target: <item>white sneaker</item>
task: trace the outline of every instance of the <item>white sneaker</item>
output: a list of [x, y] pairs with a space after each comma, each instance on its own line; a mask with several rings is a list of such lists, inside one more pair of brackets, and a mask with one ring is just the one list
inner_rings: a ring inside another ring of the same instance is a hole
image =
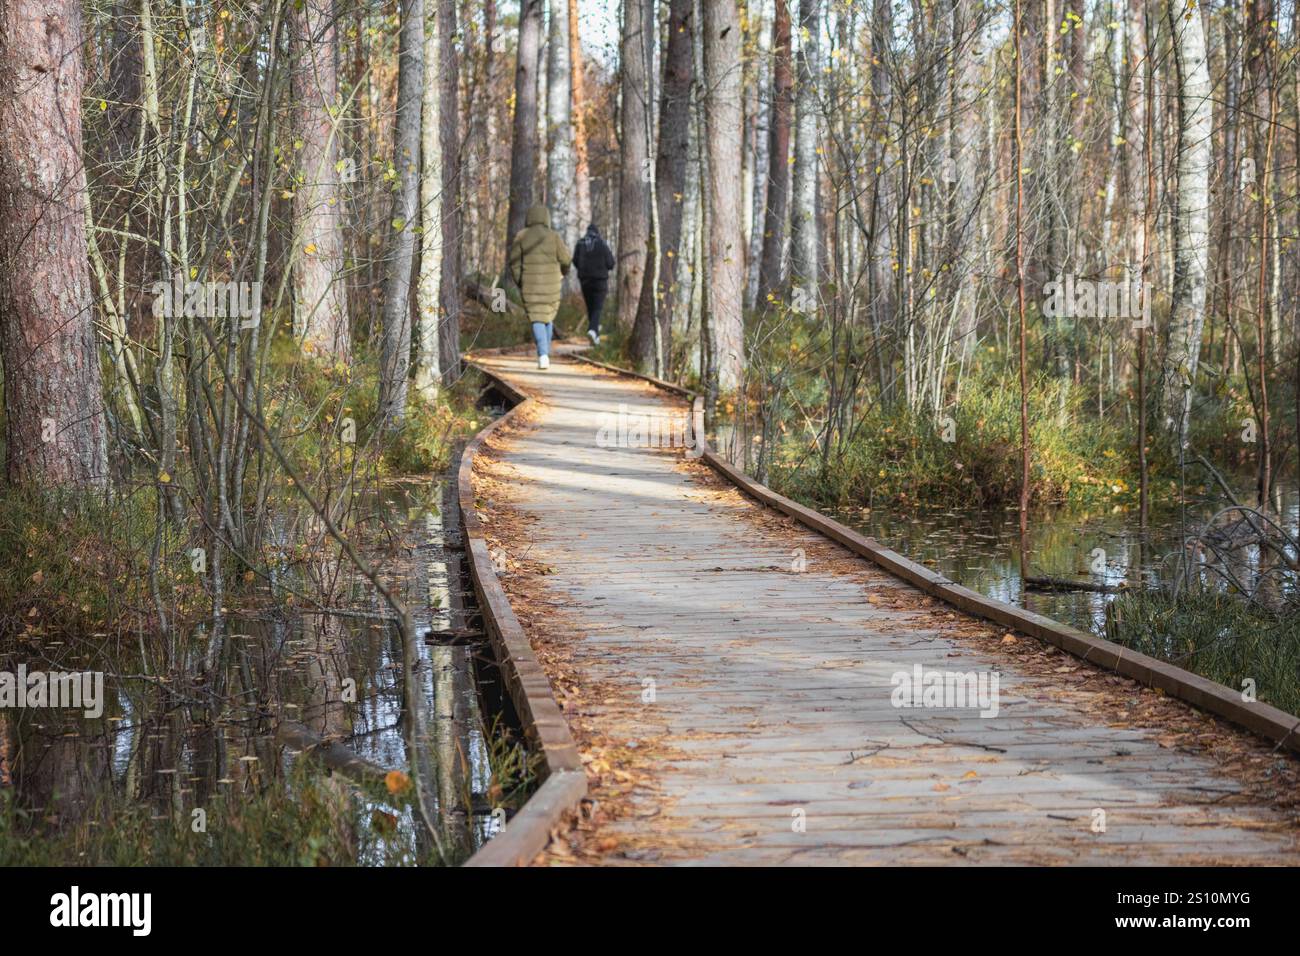
[[587, 333], [593, 344], [597, 346], [600, 344], [600, 336], [595, 330], [589, 329]]
[[549, 357], [546, 355], [542, 355], [538, 357], [538, 369], [545, 370], [549, 368]]

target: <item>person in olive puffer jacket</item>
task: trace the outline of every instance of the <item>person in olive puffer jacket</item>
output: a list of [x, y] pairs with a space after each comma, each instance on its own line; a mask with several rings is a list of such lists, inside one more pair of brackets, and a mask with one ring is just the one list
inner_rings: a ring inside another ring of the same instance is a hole
[[553, 333], [553, 323], [560, 303], [563, 278], [569, 270], [571, 258], [564, 239], [549, 226], [549, 212], [546, 206], [538, 204], [527, 211], [526, 226], [514, 239], [509, 253], [509, 267], [512, 279], [520, 290], [525, 311], [531, 324], [538, 355], [538, 367], [544, 369], [549, 366], [549, 348]]

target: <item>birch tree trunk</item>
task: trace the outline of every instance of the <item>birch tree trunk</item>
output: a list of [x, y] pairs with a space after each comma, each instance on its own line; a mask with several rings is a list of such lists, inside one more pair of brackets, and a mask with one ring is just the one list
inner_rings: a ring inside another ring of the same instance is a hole
[[797, 64], [795, 154], [793, 167], [791, 229], [791, 282], [815, 289], [818, 279], [818, 228], [817, 205], [818, 159], [818, 85], [820, 74], [820, 0], [800, 0], [800, 40]]
[[577, 237], [578, 227], [576, 214], [574, 144], [571, 116], [570, 15], [569, 6], [576, 0], [551, 0], [552, 6], [549, 26], [547, 103], [547, 200], [555, 227], [571, 247]]
[[441, 92], [439, 80], [446, 67], [440, 60], [440, 27], [437, 9], [427, 18], [424, 45], [425, 80], [422, 92], [420, 207], [421, 213], [420, 262], [416, 293], [416, 364], [414, 382], [417, 393], [427, 401], [435, 401], [441, 381], [441, 350], [439, 345], [443, 246], [442, 214], [443, 162], [441, 146]]
[[398, 94], [393, 165], [397, 174], [397, 187], [394, 191], [386, 258], [380, 379], [379, 413], [385, 429], [399, 425], [404, 418], [408, 387], [411, 337], [410, 292], [420, 194], [421, 115], [423, 94], [424, 0], [402, 0], [401, 10]]
[[653, 0], [624, 0], [620, 60], [621, 90], [619, 224], [616, 244], [618, 323], [623, 328], [631, 328], [634, 321], [646, 261], [649, 230], [649, 118], [648, 87], [649, 51], [653, 42]]
[[98, 350], [92, 319], [92, 297], [85, 232], [86, 179], [82, 151], [83, 39], [80, 0], [0, 0], [0, 356], [3, 360], [8, 481], [17, 484], [98, 488], [108, 483], [107, 447]]
[[755, 85], [753, 132], [751, 139], [753, 175], [746, 207], [748, 235], [747, 240], [745, 291], [745, 308], [752, 310], [757, 304], [766, 209], [769, 168], [768, 150], [770, 137], [772, 70], [771, 44], [772, 34], [766, 13], [760, 9], [756, 14], [756, 61], [752, 79]]
[[744, 263], [740, 187], [741, 148], [740, 29], [735, 0], [709, 0], [703, 3], [706, 138], [708, 158], [707, 169], [709, 211], [708, 246], [708, 326], [711, 373], [716, 380], [716, 391], [723, 393], [734, 391], [741, 385], [745, 365], [742, 305]]
[[1199, 7], [1188, 0], [1173, 0], [1169, 10], [1177, 84], [1174, 97], [1178, 127], [1177, 182], [1173, 228], [1174, 262], [1173, 287], [1160, 384], [1160, 397], [1164, 428], [1178, 451], [1186, 446], [1190, 408], [1205, 315], [1208, 242], [1209, 179], [1211, 158], [1211, 91], [1204, 31]]

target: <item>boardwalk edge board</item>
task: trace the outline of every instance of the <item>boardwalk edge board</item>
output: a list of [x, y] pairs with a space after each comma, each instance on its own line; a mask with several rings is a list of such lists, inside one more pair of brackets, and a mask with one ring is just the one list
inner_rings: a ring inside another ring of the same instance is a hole
[[466, 557], [484, 625], [495, 652], [507, 688], [529, 742], [543, 757], [543, 782], [514, 817], [463, 864], [472, 867], [522, 866], [528, 863], [547, 846], [552, 828], [568, 813], [576, 809], [587, 794], [587, 779], [572, 735], [547, 678], [515, 614], [493, 566], [482, 524], [476, 512], [472, 481], [474, 460], [488, 437], [527, 407], [531, 399], [486, 369], [476, 365], [512, 403], [512, 407], [481, 430], [465, 447], [457, 474], [457, 492], [461, 510]]
[[[1184, 669], [1002, 601], [990, 598], [956, 583], [861, 534], [754, 481], [704, 444], [702, 458], [712, 469], [759, 503], [776, 509], [814, 531], [833, 540], [931, 596], [969, 615], [986, 619], [1055, 646], [1087, 662], [1119, 674], [1230, 721], [1278, 745], [1300, 754], [1300, 718], [1263, 702], [1243, 700], [1239, 693]], [[702, 396], [687, 388], [571, 353], [574, 359], [615, 373], [645, 381], [690, 402], [697, 441], [704, 441]]]

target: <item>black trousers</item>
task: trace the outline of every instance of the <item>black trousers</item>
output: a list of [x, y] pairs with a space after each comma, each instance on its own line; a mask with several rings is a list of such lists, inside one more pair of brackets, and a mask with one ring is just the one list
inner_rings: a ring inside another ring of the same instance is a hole
[[581, 289], [588, 316], [588, 330], [599, 334], [601, 316], [608, 289], [608, 280], [600, 280], [598, 281], [580, 281]]

